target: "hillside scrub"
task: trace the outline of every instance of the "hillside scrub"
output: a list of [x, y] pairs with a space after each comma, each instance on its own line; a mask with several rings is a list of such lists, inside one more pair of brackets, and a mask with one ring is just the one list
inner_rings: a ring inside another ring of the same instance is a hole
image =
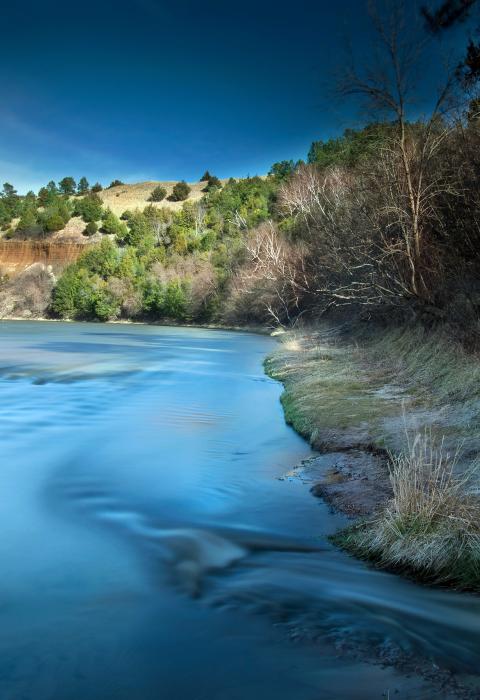
[[[438, 91], [439, 99], [426, 114], [411, 122], [405, 109], [412, 99], [411, 78], [419, 69], [415, 48], [419, 39], [408, 34], [412, 28], [395, 13], [390, 17], [373, 16], [372, 28], [377, 38], [372, 65], [345, 64], [338, 88], [342, 96], [358, 99], [362, 108], [375, 103], [372, 118], [360, 129], [349, 129], [334, 139], [313, 142], [304, 161], [285, 160], [273, 164], [267, 176], [231, 179], [222, 186], [208, 170], [202, 178], [207, 184], [203, 192], [196, 182], [193, 193], [185, 182], [177, 182], [163, 207], [158, 200], [141, 209], [155, 183], [145, 183], [135, 191], [142, 194], [129, 209], [119, 207], [129, 200], [127, 186], [102, 197], [123, 216], [121, 221], [94, 192], [74, 199], [74, 211], [68, 194], [75, 183], [70, 176], [48, 184], [37, 193], [20, 197], [13, 186], [6, 182], [0, 197], [0, 222], [5, 231], [16, 227], [16, 236], [25, 237], [60, 231], [74, 212], [87, 223], [102, 221], [99, 232], [114, 239], [120, 256], [132, 247], [146, 278], [158, 262], [166, 268], [179, 256], [207, 262], [215, 271], [215, 303], [211, 307], [211, 320], [220, 323], [291, 327], [304, 320], [314, 322], [321, 318], [343, 318], [401, 325], [414, 320], [426, 328], [450, 327], [469, 349], [478, 346], [480, 313], [480, 123], [477, 98], [451, 75]], [[113, 180], [111, 188], [123, 184]]]
[[185, 181], [181, 181], [176, 183], [173, 188], [172, 193], [170, 197], [172, 201], [182, 201], [187, 199], [190, 193], [191, 189]]
[[159, 202], [166, 198], [167, 192], [166, 188], [161, 186], [156, 186], [158, 187], [155, 187], [151, 194], [149, 198], [149, 201], [155, 202]]

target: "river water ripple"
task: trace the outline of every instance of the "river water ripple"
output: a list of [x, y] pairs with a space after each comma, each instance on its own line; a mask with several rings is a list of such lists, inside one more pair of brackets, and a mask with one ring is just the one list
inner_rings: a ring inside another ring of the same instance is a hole
[[469, 677], [478, 674], [480, 655], [480, 600], [476, 597], [429, 589], [368, 568], [331, 547], [326, 537], [344, 523], [298, 481], [278, 480], [296, 463], [309, 455], [308, 446], [285, 424], [278, 399], [282, 388], [263, 374], [261, 361], [275, 346], [270, 338], [232, 332], [116, 325], [4, 322], [0, 324], [0, 607], [0, 697], [4, 700], [136, 699], [199, 700], [358, 698], [418, 698], [447, 697], [418, 677], [405, 678], [392, 668], [338, 653], [337, 644], [370, 649], [382, 658], [405, 652]]

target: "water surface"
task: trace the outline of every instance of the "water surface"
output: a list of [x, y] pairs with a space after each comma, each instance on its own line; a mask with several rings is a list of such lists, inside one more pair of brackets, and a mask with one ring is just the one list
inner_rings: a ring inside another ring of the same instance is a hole
[[279, 479], [310, 452], [307, 445], [285, 424], [279, 401], [281, 387], [263, 374], [262, 360], [275, 347], [271, 338], [232, 332], [117, 325], [5, 322], [0, 324], [0, 697], [4, 700], [136, 699], [197, 700], [355, 698], [368, 700], [394, 693], [400, 698], [446, 697], [417, 677], [404, 678], [395, 670], [338, 652], [338, 644], [392, 656], [402, 650], [464, 674], [476, 675], [479, 664], [480, 605], [477, 598], [424, 588], [368, 568], [329, 546], [327, 536], [345, 522], [297, 481]]

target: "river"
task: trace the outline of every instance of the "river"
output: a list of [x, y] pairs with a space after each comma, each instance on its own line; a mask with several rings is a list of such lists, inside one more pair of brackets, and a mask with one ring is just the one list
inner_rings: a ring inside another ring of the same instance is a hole
[[285, 424], [279, 400], [281, 386], [264, 375], [261, 364], [276, 342], [270, 338], [245, 333], [145, 326], [18, 322], [0, 323], [0, 699], [5, 700], [160, 700], [294, 700], [450, 697], [416, 674], [406, 675], [385, 662], [406, 653], [472, 678], [479, 671], [480, 603], [477, 597], [426, 588], [369, 568], [329, 546], [327, 536], [345, 523], [298, 480], [281, 478], [310, 451], [307, 444]]

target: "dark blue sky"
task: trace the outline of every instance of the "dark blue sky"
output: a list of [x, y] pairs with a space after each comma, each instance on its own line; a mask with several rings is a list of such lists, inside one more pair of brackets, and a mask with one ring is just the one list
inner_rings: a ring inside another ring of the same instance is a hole
[[196, 2], [188, 0], [150, 0], [65, 3], [28, 1], [4, 6], [0, 28], [0, 73], [3, 87], [0, 108], [0, 181], [9, 180], [21, 191], [70, 174], [108, 183], [113, 177], [128, 181], [151, 179], [197, 179], [206, 168], [221, 177], [265, 173], [274, 160], [305, 157], [311, 140], [329, 137], [356, 123], [353, 111], [330, 100], [327, 88], [341, 60], [346, 35], [350, 34], [359, 53], [369, 52], [370, 38], [363, 0], [280, 2], [256, 0], [207, 0]]

